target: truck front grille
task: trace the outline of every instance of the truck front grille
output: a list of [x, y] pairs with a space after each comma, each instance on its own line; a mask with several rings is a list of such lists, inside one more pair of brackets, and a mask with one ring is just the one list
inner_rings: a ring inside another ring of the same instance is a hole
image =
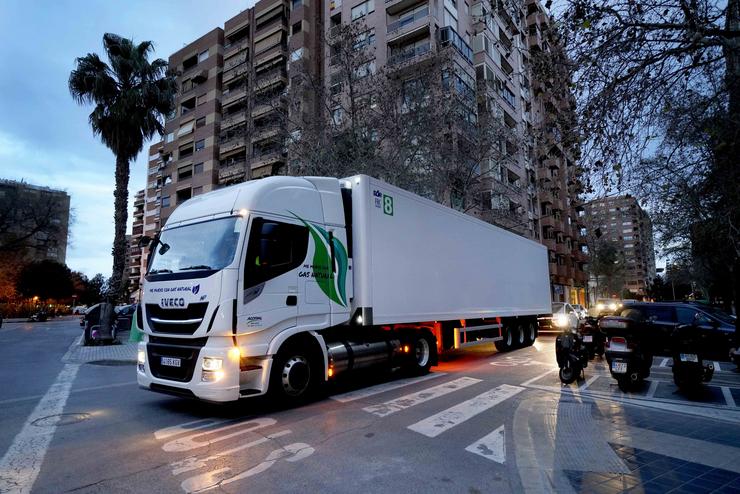
[[160, 307], [156, 304], [146, 304], [145, 315], [150, 328], [155, 332], [159, 333], [176, 334], [193, 334], [201, 324], [205, 315], [208, 306], [208, 302], [190, 304], [187, 308], [179, 308], [165, 309]]
[[[154, 377], [181, 382], [189, 382], [192, 378], [198, 359], [201, 348], [206, 344], [208, 338], [196, 338], [189, 340], [181, 338], [175, 338], [170, 340], [166, 338], [158, 338], [150, 337], [150, 341], [147, 344], [147, 354], [150, 370]], [[180, 367], [162, 365], [162, 357], [169, 358], [180, 359]]]

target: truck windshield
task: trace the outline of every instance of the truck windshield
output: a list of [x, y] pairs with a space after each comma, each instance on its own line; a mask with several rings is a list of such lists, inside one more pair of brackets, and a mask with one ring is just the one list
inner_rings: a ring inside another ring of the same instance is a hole
[[186, 271], [211, 270], [219, 270], [231, 264], [235, 253], [240, 231], [240, 217], [227, 217], [163, 230], [159, 239], [159, 243], [154, 247], [153, 258], [148, 274], [160, 274]]

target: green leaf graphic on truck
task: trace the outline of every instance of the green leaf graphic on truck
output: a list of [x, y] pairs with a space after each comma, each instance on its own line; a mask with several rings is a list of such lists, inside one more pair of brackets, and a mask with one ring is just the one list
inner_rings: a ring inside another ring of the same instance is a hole
[[[348, 267], [348, 257], [346, 249], [340, 240], [330, 235], [324, 228], [308, 222], [289, 211], [295, 217], [299, 220], [308, 228], [315, 245], [314, 254], [312, 262], [312, 274], [321, 290], [332, 301], [345, 307], [347, 306], [346, 291], [346, 278]], [[334, 250], [334, 269], [332, 269], [332, 258], [331, 253], [332, 245]], [[336, 271], [337, 277], [333, 276]]]

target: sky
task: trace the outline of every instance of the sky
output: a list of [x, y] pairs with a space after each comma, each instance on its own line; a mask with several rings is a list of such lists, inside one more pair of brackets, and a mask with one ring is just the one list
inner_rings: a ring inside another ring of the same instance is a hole
[[[0, 177], [67, 191], [71, 197], [71, 221], [66, 263], [70, 268], [90, 276], [100, 272], [109, 277], [112, 269], [114, 156], [93, 134], [88, 124], [88, 116], [93, 108], [78, 106], [69, 94], [67, 82], [76, 58], [94, 52], [105, 58], [102, 43], [103, 33], [110, 32], [139, 41], [152, 41], [156, 49], [152, 58], [164, 58], [216, 27], [223, 27], [224, 21], [253, 5], [255, 1], [239, 0], [200, 1], [196, 0], [58, 1], [0, 0], [0, 31], [2, 35], [0, 46]], [[131, 165], [129, 223], [134, 193], [145, 186], [147, 158], [149, 143], [145, 143], [143, 150]]]

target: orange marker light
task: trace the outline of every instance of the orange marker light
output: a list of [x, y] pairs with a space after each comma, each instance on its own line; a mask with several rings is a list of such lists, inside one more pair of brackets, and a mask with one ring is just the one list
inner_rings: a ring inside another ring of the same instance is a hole
[[329, 368], [328, 371], [328, 377], [332, 377], [334, 373], [334, 372], [333, 368]]

